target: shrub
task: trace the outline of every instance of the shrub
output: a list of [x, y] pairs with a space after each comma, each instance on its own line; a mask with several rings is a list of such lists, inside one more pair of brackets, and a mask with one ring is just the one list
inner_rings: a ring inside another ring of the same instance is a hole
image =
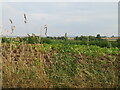
[[45, 43], [49, 44], [52, 43], [51, 39], [49, 38], [41, 38], [41, 43]]

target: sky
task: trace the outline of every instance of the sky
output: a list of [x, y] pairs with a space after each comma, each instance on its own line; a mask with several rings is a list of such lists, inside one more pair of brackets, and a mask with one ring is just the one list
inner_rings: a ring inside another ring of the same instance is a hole
[[[45, 31], [44, 29], [44, 25], [47, 24], [48, 30], [47, 35], [50, 36], [64, 36], [65, 32], [66, 34], [67, 32], [68, 36], [73, 36], [90, 35], [95, 36], [98, 34], [106, 36], [110, 36], [115, 35], [113, 36], [118, 36], [118, 3], [116, 2], [4, 2], [2, 8], [2, 13], [3, 33], [6, 35], [11, 35], [10, 32], [11, 34], [11, 25], [9, 20], [10, 18], [13, 22], [13, 24], [16, 27], [13, 34], [12, 35], [14, 36], [24, 36], [28, 34], [35, 33], [36, 35], [40, 35], [44, 36]], [[27, 18], [27, 24], [24, 23], [24, 16], [23, 18], [24, 13], [26, 14]]]
[[[119, 0], [34, 0], [34, 2], [119, 2]], [[0, 0], [0, 2], [33, 2], [33, 0]]]

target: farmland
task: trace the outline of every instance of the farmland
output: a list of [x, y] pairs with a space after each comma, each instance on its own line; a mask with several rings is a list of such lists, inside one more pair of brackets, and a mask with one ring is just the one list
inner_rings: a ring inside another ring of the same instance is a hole
[[119, 49], [116, 42], [114, 42], [115, 44], [110, 43], [104, 40], [95, 40], [97, 41], [91, 40], [90, 42], [86, 43], [84, 43], [88, 41], [82, 40], [72, 40], [62, 39], [62, 40], [46, 38], [32, 37], [29, 37], [25, 38], [3, 38], [2, 41], [2, 64], [3, 88], [34, 88], [116, 88], [120, 87], [119, 74], [119, 59], [118, 57], [119, 53]]

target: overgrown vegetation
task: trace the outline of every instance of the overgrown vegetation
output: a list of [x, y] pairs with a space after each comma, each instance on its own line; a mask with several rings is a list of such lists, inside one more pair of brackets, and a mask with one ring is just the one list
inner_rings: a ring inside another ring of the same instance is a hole
[[10, 44], [9, 41], [10, 38], [3, 38], [3, 40], [7, 40], [2, 44], [2, 49], [3, 69], [3, 87], [16, 87], [23, 88], [28, 87], [51, 88], [93, 88], [91, 87], [98, 88], [106, 88], [104, 87], [111, 88], [118, 88], [120, 84], [119, 83], [119, 76], [118, 63], [120, 63], [118, 59], [119, 49], [116, 47], [106, 48], [105, 46], [102, 48], [98, 46], [89, 44], [89, 46], [85, 45], [79, 45], [80, 41], [76, 40], [67, 40], [69, 41], [61, 40], [56, 40], [48, 38], [30, 37], [27, 38], [14, 38]]
[[[118, 44], [119, 40], [115, 41], [110, 41], [103, 39], [98, 38], [93, 36], [87, 36], [75, 37], [74, 40], [70, 40], [66, 38], [68, 37], [46, 37], [32, 36], [28, 36], [30, 37], [25, 37], [21, 38], [17, 37], [19, 38], [13, 38], [12, 40], [13, 42], [17, 42], [22, 43], [22, 42], [30, 44], [44, 44], [42, 43], [53, 44], [58, 43], [67, 44], [82, 45], [96, 45], [102, 47], [118, 47], [119, 45]], [[10, 40], [12, 39], [4, 37], [2, 39], [2, 43], [10, 43]]]

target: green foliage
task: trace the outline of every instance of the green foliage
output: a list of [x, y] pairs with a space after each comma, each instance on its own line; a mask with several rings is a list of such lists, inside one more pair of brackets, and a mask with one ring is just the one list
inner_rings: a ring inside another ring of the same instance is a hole
[[98, 37], [92, 36], [82, 36], [78, 37], [78, 36], [73, 39], [78, 40], [86, 41], [89, 40], [90, 41], [97, 40], [101, 40], [101, 37], [100, 39], [98, 35]]
[[[83, 45], [87, 45], [87, 43], [90, 45], [96, 45], [102, 47], [110, 47], [110, 46], [114, 47], [118, 47], [118, 45], [117, 41], [111, 41], [111, 42], [107, 40], [103, 39], [101, 39], [101, 37], [98, 33], [97, 37], [91, 36], [85, 36], [77, 37], [79, 36], [75, 37], [75, 40], [80, 40], [78, 41], [73, 41], [72, 43]], [[88, 40], [89, 40], [89, 41], [88, 42]]]
[[41, 38], [41, 41], [39, 42], [48, 44], [52, 43], [51, 39], [49, 38]]
[[10, 43], [10, 39], [5, 37], [2, 38], [2, 43], [6, 43], [4, 42], [9, 43]]
[[117, 42], [119, 49], [120, 47], [120, 38], [118, 38]]
[[[120, 46], [118, 42], [119, 42], [119, 40], [115, 41], [110, 41], [108, 42], [107, 40], [103, 39], [99, 39], [93, 36], [87, 36], [75, 37], [75, 40], [68, 40], [68, 38], [66, 37], [41, 37], [43, 38], [36, 36], [29, 36], [31, 37], [16, 38], [12, 38], [12, 42], [17, 43], [15, 42], [19, 43], [23, 43], [24, 41], [24, 43], [35, 44], [40, 44], [38, 43], [45, 44], [43, 43], [50, 44], [59, 44], [57, 43], [61, 44], [60, 43], [64, 44], [68, 44], [81, 45], [96, 45], [102, 47], [116, 47]], [[6, 43], [4, 42], [9, 43], [10, 43], [11, 38], [9, 38], [3, 37], [2, 39], [2, 43]]]
[[40, 39], [39, 41], [40, 38], [37, 36], [34, 37], [32, 36], [28, 37], [26, 37], [22, 38], [23, 41], [27, 43], [33, 44], [38, 43], [40, 43]]
[[75, 40], [85, 40], [85, 41], [89, 38], [86, 36], [77, 37], [79, 36], [75, 37]]
[[[62, 44], [47, 44], [42, 48], [48, 48], [49, 46], [49, 49], [46, 49], [46, 53], [48, 53], [47, 56], [49, 53], [49, 58], [44, 58], [50, 60], [48, 61], [53, 63], [49, 65], [47, 65], [46, 71], [50, 79], [53, 80], [53, 83], [65, 83], [66, 78], [67, 78], [67, 82], [71, 82], [70, 77], [75, 77], [75, 75], [82, 74], [80, 73], [84, 74], [85, 78], [85, 82], [93, 80], [92, 81], [92, 82], [96, 81], [96, 83], [100, 82], [105, 84], [100, 87], [106, 87], [107, 84], [104, 83], [107, 82], [111, 82], [113, 81], [108, 79], [110, 78], [113, 79], [111, 73], [112, 72], [113, 72], [109, 65], [112, 65], [109, 63], [116, 63], [115, 57], [118, 55], [118, 48], [101, 48], [97, 46], [91, 46], [87, 47], [86, 45], [77, 45], [71, 44], [65, 45], [61, 43]], [[93, 78], [96, 78], [96, 80], [91, 79]], [[84, 82], [83, 80], [82, 84]], [[102, 69], [101, 67], [102, 65]], [[107, 73], [107, 77], [106, 75]], [[74, 82], [73, 80], [72, 82]], [[117, 81], [116, 83], [118, 83]], [[54, 56], [51, 56], [52, 55]]]
[[100, 34], [97, 34], [96, 38], [101, 39], [101, 38]]

